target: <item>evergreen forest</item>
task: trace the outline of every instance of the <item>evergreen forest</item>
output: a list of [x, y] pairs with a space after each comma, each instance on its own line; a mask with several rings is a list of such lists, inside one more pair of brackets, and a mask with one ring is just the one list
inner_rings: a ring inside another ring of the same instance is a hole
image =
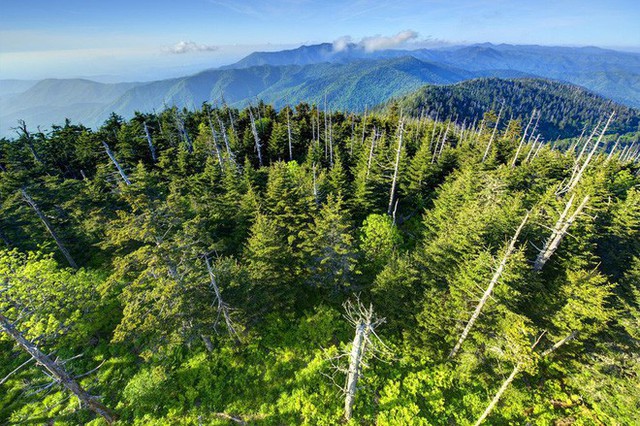
[[[170, 108], [125, 120], [114, 113], [97, 131], [68, 121], [44, 133], [21, 122], [13, 139], [0, 139], [0, 425], [120, 425], [638, 425], [640, 408], [640, 169], [638, 144], [609, 134], [630, 118], [604, 108], [562, 121], [539, 111], [523, 116], [492, 108], [477, 119], [422, 113], [403, 104], [357, 114], [304, 103], [278, 110], [258, 101], [245, 109], [205, 104], [197, 110]], [[542, 115], [542, 123], [559, 122], [566, 144], [547, 144], [535, 126]]]

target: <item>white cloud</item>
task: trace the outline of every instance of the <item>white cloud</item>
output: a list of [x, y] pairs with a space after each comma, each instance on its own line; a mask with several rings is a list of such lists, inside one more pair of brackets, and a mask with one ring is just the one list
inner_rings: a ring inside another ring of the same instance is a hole
[[353, 39], [349, 36], [343, 36], [334, 41], [332, 47], [334, 52], [341, 52], [347, 49], [350, 43], [351, 44]]
[[387, 37], [381, 36], [366, 37], [361, 40], [359, 44], [365, 51], [370, 52], [392, 48], [402, 44], [408, 41], [417, 39], [418, 33], [412, 30], [406, 30], [396, 34], [396, 35]]
[[213, 45], [201, 45], [196, 43], [192, 41], [180, 41], [176, 45], [166, 50], [170, 53], [177, 54], [181, 54], [193, 52], [208, 52], [217, 51], [220, 47]]
[[[397, 47], [409, 41], [415, 41], [418, 37], [418, 32], [411, 30], [406, 30], [391, 36], [382, 36], [378, 35], [363, 38], [357, 43], [357, 47], [369, 52]], [[340, 52], [348, 49], [349, 45], [354, 43], [350, 36], [344, 36], [337, 39], [333, 42], [333, 52]]]

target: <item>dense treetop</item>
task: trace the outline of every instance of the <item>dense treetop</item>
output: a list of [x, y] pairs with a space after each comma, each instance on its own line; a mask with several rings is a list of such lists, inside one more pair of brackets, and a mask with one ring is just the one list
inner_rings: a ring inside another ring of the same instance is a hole
[[433, 115], [437, 114], [444, 119], [452, 118], [462, 122], [466, 118], [469, 122], [480, 121], [485, 112], [493, 109], [497, 112], [503, 107], [503, 116], [507, 119], [516, 119], [524, 122], [523, 127], [535, 109], [541, 113], [537, 126], [537, 132], [548, 141], [579, 136], [583, 130], [591, 128], [612, 110], [617, 114], [616, 120], [610, 128], [611, 132], [621, 134], [638, 131], [640, 124], [640, 113], [635, 109], [612, 102], [581, 87], [545, 79], [524, 78], [516, 79], [480, 78], [451, 85], [428, 85], [409, 95], [395, 101], [400, 108], [418, 115], [422, 110]]
[[[360, 115], [329, 111], [304, 103], [278, 111], [262, 103], [244, 110], [206, 105], [195, 111], [169, 109], [124, 120], [114, 115], [97, 131], [67, 122], [46, 133], [22, 131], [16, 140], [0, 140], [0, 316], [73, 375], [88, 392], [117, 413], [119, 424], [380, 424], [473, 424], [485, 415], [487, 424], [634, 424], [639, 407], [640, 339], [640, 205], [638, 147], [627, 141], [606, 152], [598, 138], [609, 116], [596, 107], [567, 118], [566, 126], [590, 124], [583, 137], [561, 152], [524, 132], [530, 117], [514, 112], [485, 111], [483, 123], [470, 124], [482, 102], [473, 100], [469, 117], [460, 112], [456, 122], [410, 115], [402, 108]], [[53, 382], [7, 332], [0, 339], [0, 423], [103, 424], [104, 420], [76, 402], [75, 395]], [[360, 330], [373, 330], [363, 350], [351, 420], [344, 420], [348, 368]], [[367, 329], [343, 303], [358, 300], [384, 320]], [[563, 112], [552, 103], [542, 108], [542, 120], [561, 124]], [[609, 126], [619, 126], [634, 117], [619, 110]], [[505, 83], [505, 90], [540, 82]]]

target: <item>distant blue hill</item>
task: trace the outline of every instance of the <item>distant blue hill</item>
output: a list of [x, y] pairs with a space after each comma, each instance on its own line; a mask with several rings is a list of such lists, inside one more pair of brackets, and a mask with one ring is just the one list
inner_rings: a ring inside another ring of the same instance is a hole
[[482, 44], [434, 49], [366, 51], [353, 43], [338, 52], [328, 43], [275, 52], [255, 52], [234, 64], [188, 76], [146, 83], [104, 84], [82, 79], [46, 80], [37, 83], [13, 81], [0, 85], [0, 135], [7, 135], [19, 119], [24, 119], [30, 127], [51, 125], [67, 118], [91, 127], [99, 126], [113, 112], [129, 118], [135, 111], [148, 112], [170, 106], [197, 108], [204, 102], [217, 103], [223, 98], [233, 106], [243, 106], [258, 99], [280, 106], [301, 101], [320, 103], [326, 98], [332, 109], [360, 110], [412, 92], [426, 84], [444, 85], [481, 77], [517, 78], [528, 77], [548, 78], [582, 86], [601, 96], [632, 107], [640, 107], [640, 54], [620, 52], [592, 47], [579, 48]]
[[517, 45], [484, 43], [468, 46], [456, 46], [445, 48], [412, 50], [384, 50], [368, 53], [357, 45], [351, 44], [341, 51], [334, 51], [332, 44], [326, 43], [275, 52], [255, 52], [227, 68], [243, 68], [258, 65], [304, 65], [323, 62], [344, 63], [364, 58], [379, 59], [395, 58], [409, 55], [421, 60], [474, 72], [503, 71], [519, 71], [523, 74], [560, 80], [583, 86], [603, 96], [629, 106], [640, 107], [640, 54], [636, 53], [622, 52], [594, 47], [555, 47], [531, 45]]

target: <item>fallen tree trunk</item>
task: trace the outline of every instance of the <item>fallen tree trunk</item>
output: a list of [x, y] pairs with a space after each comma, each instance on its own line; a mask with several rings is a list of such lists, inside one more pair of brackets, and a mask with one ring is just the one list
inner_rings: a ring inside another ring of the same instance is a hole
[[92, 411], [105, 419], [109, 426], [115, 422], [116, 416], [113, 412], [94, 397], [87, 393], [73, 377], [61, 366], [44, 353], [33, 343], [24, 337], [4, 315], [0, 314], [0, 326], [4, 332], [8, 334], [20, 347], [35, 359], [38, 364], [44, 367], [55, 380], [77, 396], [80, 401]]

